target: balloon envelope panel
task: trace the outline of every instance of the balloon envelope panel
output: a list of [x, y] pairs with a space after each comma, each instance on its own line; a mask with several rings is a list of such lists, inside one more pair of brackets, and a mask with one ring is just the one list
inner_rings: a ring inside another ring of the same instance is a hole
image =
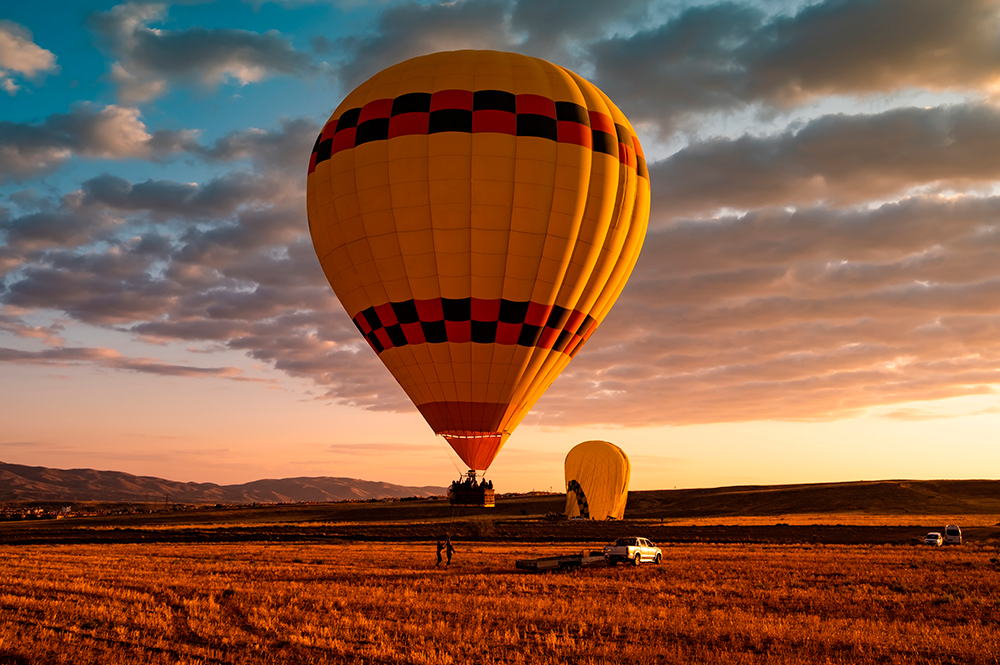
[[570, 450], [565, 461], [565, 474], [567, 489], [566, 515], [571, 518], [581, 516], [603, 521], [608, 518], [623, 519], [630, 477], [630, 463], [626, 454], [618, 447], [608, 442], [595, 440], [581, 443]]
[[436, 433], [443, 435], [470, 468], [486, 470], [518, 423], [595, 330], [617, 298], [637, 259], [648, 223], [649, 181], [641, 146], [629, 121], [600, 90], [575, 74], [549, 62], [516, 54], [487, 51], [454, 51], [413, 58], [380, 72], [347, 95], [318, 136], [309, 163], [307, 206], [312, 240], [326, 276], [354, 323]]

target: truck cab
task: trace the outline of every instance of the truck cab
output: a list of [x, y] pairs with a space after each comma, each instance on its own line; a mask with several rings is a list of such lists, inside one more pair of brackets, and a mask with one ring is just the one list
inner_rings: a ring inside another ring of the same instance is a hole
[[606, 546], [603, 551], [605, 559], [610, 566], [620, 562], [628, 562], [638, 566], [642, 561], [649, 561], [659, 564], [662, 557], [661, 550], [645, 538], [637, 537], [617, 538], [613, 544]]

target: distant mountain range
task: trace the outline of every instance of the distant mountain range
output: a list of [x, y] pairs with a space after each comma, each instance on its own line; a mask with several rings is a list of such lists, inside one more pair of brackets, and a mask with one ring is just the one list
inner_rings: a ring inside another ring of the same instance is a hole
[[321, 477], [306, 477], [260, 480], [238, 485], [220, 485], [212, 483], [177, 482], [148, 476], [138, 476], [122, 472], [81, 469], [64, 470], [4, 463], [0, 461], [0, 502], [78, 502], [87, 501], [110, 502], [156, 502], [226, 504], [356, 500], [446, 495], [445, 487], [413, 487], [347, 478]]

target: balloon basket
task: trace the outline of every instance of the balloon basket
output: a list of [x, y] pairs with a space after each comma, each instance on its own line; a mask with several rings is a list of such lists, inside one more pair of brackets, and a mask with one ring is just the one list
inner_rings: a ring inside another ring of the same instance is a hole
[[484, 479], [480, 482], [476, 482], [475, 471], [469, 471], [465, 479], [453, 482], [449, 488], [448, 497], [451, 505], [461, 505], [485, 507], [495, 507], [495, 493], [491, 482]]
[[449, 491], [449, 498], [451, 505], [461, 505], [485, 507], [495, 507], [495, 496], [494, 489], [467, 489], [453, 490]]

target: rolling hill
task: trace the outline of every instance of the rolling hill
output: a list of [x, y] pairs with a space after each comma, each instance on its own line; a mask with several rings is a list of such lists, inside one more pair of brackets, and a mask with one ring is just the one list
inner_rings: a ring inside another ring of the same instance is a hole
[[772, 486], [732, 486], [728, 487], [630, 492], [625, 516], [631, 518], [668, 517], [712, 517], [750, 515], [758, 516], [807, 513], [828, 514], [897, 514], [901, 515], [958, 514], [1000, 514], [1000, 480], [878, 480], [829, 483], [778, 485]]
[[181, 482], [146, 476], [138, 476], [122, 472], [87, 469], [71, 469], [67, 470], [11, 464], [0, 462], [0, 502], [94, 501], [101, 502], [165, 502], [211, 504], [285, 503], [290, 502], [331, 501], [433, 496], [446, 494], [446, 487], [410, 487], [348, 478], [310, 477], [259, 480], [239, 485], [220, 485], [212, 483]]

